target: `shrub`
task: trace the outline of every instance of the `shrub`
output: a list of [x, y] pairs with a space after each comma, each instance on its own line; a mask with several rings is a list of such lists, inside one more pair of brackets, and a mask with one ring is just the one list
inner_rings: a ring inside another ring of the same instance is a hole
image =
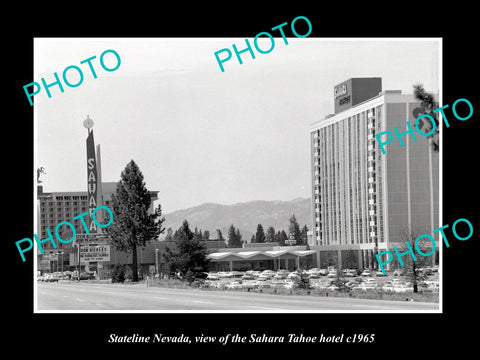
[[112, 283], [124, 283], [126, 276], [125, 268], [124, 265], [117, 264], [116, 263], [112, 272]]

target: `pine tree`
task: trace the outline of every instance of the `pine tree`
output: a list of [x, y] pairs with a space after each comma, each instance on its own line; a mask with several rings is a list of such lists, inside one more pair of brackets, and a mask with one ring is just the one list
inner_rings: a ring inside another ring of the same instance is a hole
[[228, 247], [241, 247], [241, 236], [238, 229], [237, 230], [233, 225], [233, 224], [229, 227], [228, 234]]
[[301, 235], [301, 231], [298, 223], [294, 214], [293, 213], [289, 220], [289, 226], [288, 228], [289, 236], [293, 236], [293, 237], [296, 241], [297, 244], [301, 244], [302, 239]]
[[285, 231], [283, 229], [280, 234], [279, 240], [279, 244], [280, 246], [284, 246], [285, 245], [285, 241], [288, 240], [288, 237]]
[[273, 226], [270, 226], [267, 230], [266, 234], [266, 238], [265, 241], [268, 242], [274, 242], [276, 241], [275, 236], [275, 230]]
[[261, 224], [258, 224], [255, 236], [255, 242], [260, 243], [264, 243], [265, 241], [265, 235], [263, 227]]
[[242, 240], [242, 236], [238, 228], [236, 230], [236, 236], [238, 244], [238, 247], [242, 247], [243, 242]]
[[149, 211], [151, 200], [148, 190], [146, 188], [143, 175], [135, 162], [132, 159], [121, 173], [121, 178], [117, 185], [115, 194], [112, 194], [110, 207], [113, 214], [113, 221], [111, 226], [104, 228], [111, 244], [121, 251], [126, 251], [132, 254], [132, 281], [138, 281], [137, 258], [137, 246], [145, 246], [147, 242], [154, 240], [165, 230], [162, 225], [165, 220], [162, 216], [161, 206], [159, 204], [152, 215]]
[[203, 277], [204, 272], [208, 271], [209, 261], [207, 258], [207, 250], [205, 242], [198, 239], [190, 229], [187, 220], [184, 220], [183, 224], [178, 230], [178, 235], [175, 241], [176, 249], [171, 249], [167, 246], [164, 254], [163, 254], [168, 272], [172, 275], [179, 273], [181, 278], [191, 283], [196, 279]]
[[205, 240], [209, 240], [210, 238], [210, 232], [207, 230], [205, 230], [203, 234], [204, 241]]
[[167, 228], [167, 235], [166, 233], [165, 241], [173, 241], [173, 231], [171, 227]]
[[308, 228], [305, 224], [301, 231], [301, 239], [300, 244], [305, 245], [308, 243]]

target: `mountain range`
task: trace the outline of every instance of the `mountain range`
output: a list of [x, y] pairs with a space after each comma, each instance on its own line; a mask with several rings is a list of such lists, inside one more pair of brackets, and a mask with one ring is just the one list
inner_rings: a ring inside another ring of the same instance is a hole
[[[177, 230], [182, 224], [184, 220], [187, 220], [192, 231], [196, 228], [203, 231], [208, 230], [210, 233], [210, 239], [214, 239], [216, 235], [216, 229], [220, 229], [224, 238], [228, 239], [228, 228], [232, 224], [239, 229], [243, 240], [250, 242], [251, 237], [256, 231], [258, 224], [261, 224], [266, 232], [268, 227], [273, 226], [276, 232], [284, 230], [288, 233], [289, 218], [294, 214], [301, 229], [305, 225], [311, 230], [311, 199], [297, 198], [290, 201], [264, 201], [260, 200], [230, 205], [224, 205], [212, 203], [206, 203], [190, 208], [178, 210], [164, 215], [166, 220], [164, 224], [165, 228], [171, 227], [173, 231]], [[161, 240], [166, 235], [166, 231], [160, 236]]]

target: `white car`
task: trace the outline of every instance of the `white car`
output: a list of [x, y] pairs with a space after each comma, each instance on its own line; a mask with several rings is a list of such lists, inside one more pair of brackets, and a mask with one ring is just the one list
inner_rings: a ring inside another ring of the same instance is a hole
[[348, 277], [353, 277], [357, 276], [357, 271], [353, 269], [347, 269], [344, 273], [345, 276]]
[[362, 277], [367, 277], [372, 276], [372, 274], [371, 270], [365, 269], [361, 274]]
[[258, 278], [258, 280], [263, 281], [272, 279], [274, 276], [274, 274], [266, 273], [262, 273]]
[[298, 285], [295, 281], [287, 280], [283, 283], [284, 288], [289, 289], [293, 289], [297, 287], [298, 287]]
[[225, 285], [225, 289], [242, 289], [242, 281], [240, 280], [235, 280], [230, 282], [226, 284]]
[[252, 276], [254, 275], [250, 273], [246, 273], [240, 278], [243, 280], [255, 280], [255, 276]]
[[279, 280], [286, 279], [289, 274], [282, 272], [278, 273], [278, 272], [273, 276], [273, 280]]
[[333, 269], [334, 270], [330, 270], [327, 276], [329, 278], [333, 278], [337, 277], [337, 270]]
[[364, 290], [364, 291], [368, 290], [372, 290], [376, 288], [377, 288], [378, 284], [375, 278], [367, 278], [363, 281], [357, 286], [352, 289], [357, 290]]
[[243, 280], [241, 286], [245, 289], [254, 289], [259, 287], [260, 283], [258, 280]]
[[339, 290], [339, 287], [336, 285], [333, 284], [329, 286], [326, 288], [329, 290]]
[[220, 278], [218, 274], [214, 273], [210, 273], [208, 274], [206, 279], [209, 280], [219, 280]]
[[437, 281], [426, 281], [421, 285], [427, 290], [429, 290], [434, 292], [438, 292], [439, 290], [439, 282]]
[[312, 283], [312, 287], [316, 289], [326, 289], [330, 286], [332, 281], [330, 280], [323, 280], [321, 281], [317, 281]]
[[382, 277], [387, 276], [387, 272], [385, 270], [385, 273], [381, 270], [380, 269], [376, 271], [376, 276], [378, 277]]
[[296, 279], [300, 278], [300, 274], [297, 272], [293, 272], [289, 274], [288, 273], [287, 279]]
[[384, 282], [381, 288], [384, 291], [390, 292], [394, 292], [394, 288], [395, 290], [393, 283], [391, 281], [388, 281]]

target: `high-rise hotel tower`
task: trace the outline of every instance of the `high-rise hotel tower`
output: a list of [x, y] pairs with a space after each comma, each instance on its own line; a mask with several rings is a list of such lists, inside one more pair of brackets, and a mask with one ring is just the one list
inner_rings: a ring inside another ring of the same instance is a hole
[[[396, 137], [386, 147], [386, 155], [382, 153], [374, 135], [386, 130], [395, 135], [393, 127], [397, 127], [399, 132], [407, 131], [406, 121], [409, 121], [414, 129], [415, 119], [423, 110], [413, 95], [403, 94], [399, 91], [382, 91], [381, 78], [351, 78], [334, 87], [335, 114], [327, 116], [311, 125], [312, 208], [313, 234], [309, 245], [331, 248], [336, 245], [351, 245], [362, 252], [364, 264], [373, 264], [375, 251], [381, 251], [405, 242], [409, 232], [428, 233], [439, 227], [439, 154], [433, 151], [428, 138], [416, 135], [416, 142], [409, 133], [402, 136], [403, 147]], [[435, 238], [438, 242], [438, 233]]]

